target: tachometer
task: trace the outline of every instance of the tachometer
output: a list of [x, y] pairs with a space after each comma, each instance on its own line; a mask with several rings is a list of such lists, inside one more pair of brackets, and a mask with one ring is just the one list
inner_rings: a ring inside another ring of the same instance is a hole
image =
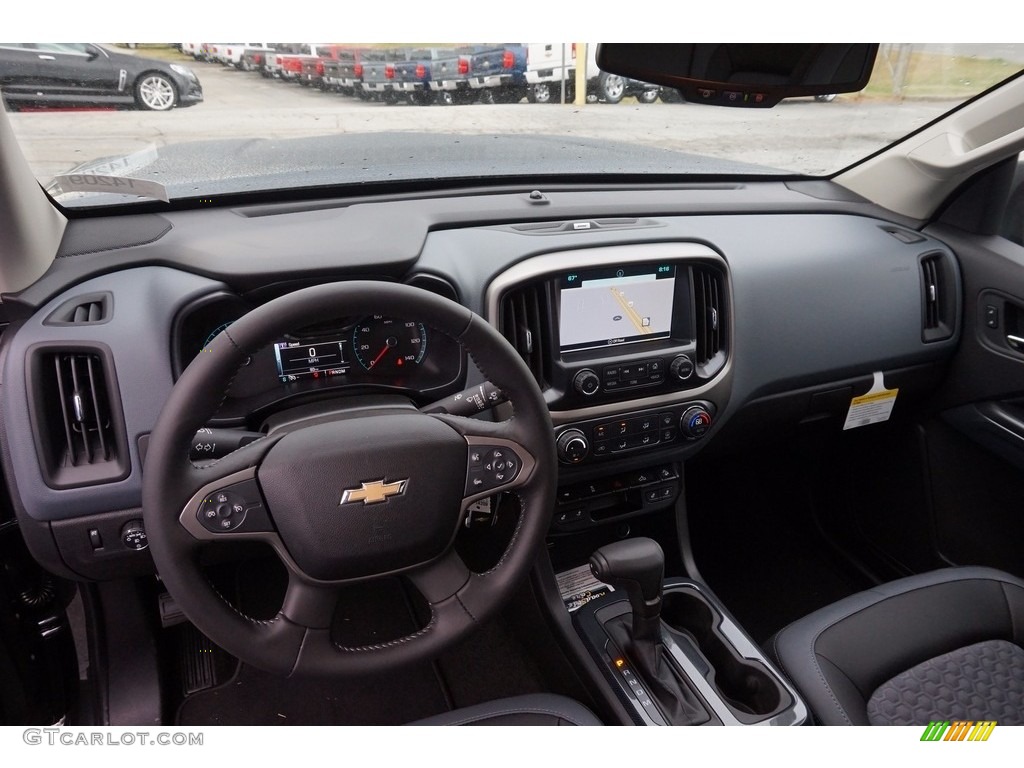
[[357, 361], [364, 369], [374, 374], [387, 373], [397, 374], [410, 371], [409, 366], [415, 367], [421, 363], [425, 355], [427, 347], [427, 333], [424, 325], [420, 322], [400, 320], [379, 315], [375, 315], [363, 319], [354, 327], [352, 335], [353, 349]]

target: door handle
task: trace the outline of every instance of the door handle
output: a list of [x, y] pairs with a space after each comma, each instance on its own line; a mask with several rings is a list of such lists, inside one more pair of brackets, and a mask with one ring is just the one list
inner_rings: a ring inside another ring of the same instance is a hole
[[55, 56], [46, 54], [39, 54], [38, 57], [40, 60], [51, 61], [55, 61]]

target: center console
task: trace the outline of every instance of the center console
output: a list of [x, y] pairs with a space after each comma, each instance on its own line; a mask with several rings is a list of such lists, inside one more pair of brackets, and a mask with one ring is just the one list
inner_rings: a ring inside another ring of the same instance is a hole
[[703, 584], [687, 579], [663, 580], [664, 556], [655, 540], [628, 536], [635, 517], [674, 509], [682, 492], [681, 462], [710, 431], [729, 394], [732, 313], [727, 261], [709, 246], [692, 242], [649, 243], [550, 252], [526, 259], [496, 277], [486, 294], [489, 318], [517, 350], [536, 378], [551, 412], [561, 469], [557, 500], [550, 529], [552, 545], [577, 551], [565, 561], [578, 564], [579, 542], [618, 537], [592, 554], [589, 564], [558, 573], [557, 581], [575, 633], [635, 723], [651, 725], [752, 724], [804, 724], [809, 712], [796, 693]]
[[574, 626], [597, 665], [638, 725], [801, 725], [808, 720], [808, 709], [797, 693], [704, 586], [688, 579], [662, 580], [663, 554], [655, 541], [638, 537], [601, 547], [592, 557], [589, 566], [596, 577], [616, 589], [585, 603], [573, 614]]

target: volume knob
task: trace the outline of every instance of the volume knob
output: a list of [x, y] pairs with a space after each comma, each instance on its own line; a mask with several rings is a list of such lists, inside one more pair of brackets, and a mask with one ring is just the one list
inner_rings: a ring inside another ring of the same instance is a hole
[[599, 391], [601, 382], [597, 374], [592, 369], [583, 369], [574, 377], [573, 382], [574, 389], [579, 393], [585, 396], [591, 396], [595, 394]]

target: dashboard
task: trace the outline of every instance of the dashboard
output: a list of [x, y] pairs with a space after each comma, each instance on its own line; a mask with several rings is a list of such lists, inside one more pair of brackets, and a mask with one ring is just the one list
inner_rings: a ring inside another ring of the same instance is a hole
[[[35, 556], [53, 570], [80, 578], [109, 578], [152, 570], [152, 562], [124, 534], [139, 520], [146, 440], [178, 375], [245, 312], [303, 286], [354, 279], [409, 283], [467, 306], [498, 328], [519, 353], [543, 390], [561, 460], [558, 504], [552, 511], [552, 530], [566, 533], [609, 519], [665, 508], [680, 492], [676, 464], [711, 446], [744, 439], [749, 430], [842, 413], [881, 376], [905, 408], [935, 383], [958, 342], [961, 320], [959, 269], [949, 247], [830, 185], [767, 182], [726, 189], [558, 190], [538, 196], [526, 190], [496, 190], [489, 194], [286, 204], [192, 211], [71, 221], [55, 268], [8, 304], [18, 314], [2, 341], [4, 462], [25, 536]], [[372, 397], [428, 410], [439, 402], [473, 401], [482, 419], [501, 399], [459, 344], [417, 318], [394, 318], [385, 305], [376, 314], [353, 317], [344, 307], [311, 327], [289, 329], [272, 344], [247, 356], [208, 427], [259, 436], [290, 413], [328, 411]], [[78, 462], [76, 450], [99, 458]]]

